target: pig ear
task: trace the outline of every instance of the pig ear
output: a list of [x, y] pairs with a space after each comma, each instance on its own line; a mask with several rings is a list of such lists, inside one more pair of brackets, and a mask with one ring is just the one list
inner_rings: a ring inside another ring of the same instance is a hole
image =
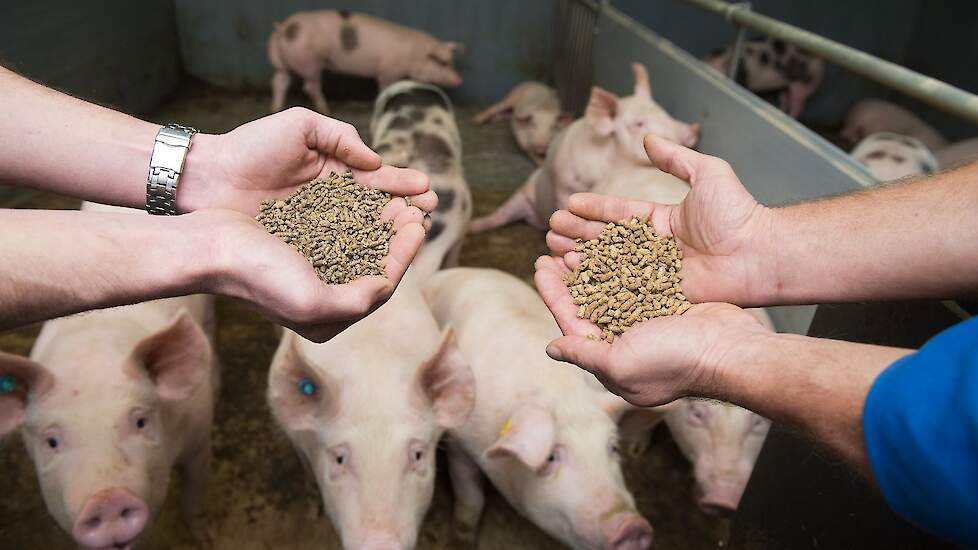
[[418, 383], [422, 391], [432, 405], [438, 425], [446, 429], [459, 427], [467, 421], [475, 402], [475, 381], [472, 372], [457, 347], [453, 329], [449, 327], [444, 330], [438, 350], [422, 367], [418, 375]]
[[200, 384], [210, 375], [211, 345], [206, 334], [186, 309], [181, 309], [169, 326], [154, 334], [145, 338], [136, 345], [132, 355], [134, 362], [146, 372], [156, 386], [158, 394], [163, 400], [182, 400], [190, 397]]
[[634, 84], [634, 95], [652, 98], [652, 93], [648, 73], [646, 67], [640, 63], [632, 63], [631, 66], [635, 83]]
[[316, 371], [303, 359], [298, 348], [299, 336], [288, 331], [283, 337], [272, 363], [269, 373], [268, 398], [271, 408], [278, 421], [289, 430], [298, 431], [315, 429], [321, 419], [327, 418], [336, 412], [338, 403], [335, 383], [324, 374]]
[[54, 377], [50, 372], [38, 363], [27, 358], [11, 354], [0, 352], [0, 437], [5, 436], [19, 427], [23, 420], [28, 399], [42, 395], [54, 385]]
[[461, 55], [464, 51], [464, 47], [462, 44], [455, 42], [443, 42], [436, 45], [432, 50], [429, 55], [433, 58], [441, 63], [446, 64], [451, 63], [453, 59], [453, 54]]
[[505, 456], [511, 456], [517, 458], [532, 470], [536, 471], [545, 464], [555, 444], [555, 427], [552, 415], [546, 410], [536, 405], [527, 403], [520, 406], [505, 422], [499, 430], [499, 438], [486, 452], [487, 457], [494, 458]]
[[617, 113], [619, 97], [599, 87], [593, 87], [585, 113], [585, 117], [594, 132], [601, 136], [606, 137], [610, 135], [613, 131], [613, 120]]
[[656, 407], [636, 407], [618, 396], [606, 391], [598, 399], [598, 404], [618, 425], [619, 434], [623, 437], [627, 437], [647, 431], [653, 428], [662, 421], [667, 413], [680, 405], [678, 400], [668, 404]]

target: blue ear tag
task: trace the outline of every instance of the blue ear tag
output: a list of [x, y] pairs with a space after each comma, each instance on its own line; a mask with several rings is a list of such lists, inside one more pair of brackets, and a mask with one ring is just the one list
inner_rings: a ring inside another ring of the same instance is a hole
[[8, 374], [6, 375], [0, 376], [0, 394], [4, 394], [11, 393], [16, 389], [17, 385], [17, 379], [12, 375]]
[[316, 392], [316, 385], [312, 381], [307, 378], [304, 378], [299, 381], [298, 386], [299, 391], [304, 395], [309, 396], [313, 396]]

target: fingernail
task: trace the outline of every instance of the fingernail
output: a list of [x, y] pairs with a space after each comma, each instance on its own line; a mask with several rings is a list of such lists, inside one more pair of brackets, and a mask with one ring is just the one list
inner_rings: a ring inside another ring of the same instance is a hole
[[564, 360], [559, 348], [555, 345], [551, 344], [546, 347], [546, 352], [548, 356], [555, 360], [560, 361]]

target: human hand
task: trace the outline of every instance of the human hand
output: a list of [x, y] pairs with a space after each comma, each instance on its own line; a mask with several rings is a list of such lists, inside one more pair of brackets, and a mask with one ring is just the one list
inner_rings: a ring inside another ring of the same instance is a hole
[[330, 172], [343, 173], [351, 169], [355, 179], [361, 184], [388, 192], [395, 196], [410, 197], [413, 204], [419, 204], [417, 195], [429, 193], [427, 176], [418, 171], [382, 165], [380, 156], [366, 146], [353, 126], [303, 108], [292, 108], [245, 124], [223, 135], [198, 134], [189, 153], [184, 177], [178, 190], [177, 207], [182, 212], [211, 208], [233, 209], [254, 216], [260, 203], [266, 199], [286, 197], [299, 186], [313, 179], [328, 176]]
[[649, 219], [657, 233], [674, 236], [683, 253], [682, 292], [693, 302], [723, 301], [745, 305], [763, 305], [767, 290], [774, 286], [775, 262], [769, 252], [774, 212], [755, 201], [725, 161], [699, 153], [660, 138], [646, 136], [644, 146], [653, 165], [689, 183], [692, 187], [685, 199], [677, 205], [667, 205], [582, 193], [570, 196], [567, 210], [556, 211], [551, 218], [547, 241], [549, 248], [562, 257], [572, 269], [581, 261], [575, 251], [576, 239], [590, 239], [599, 234], [608, 222], [636, 216]]
[[381, 219], [392, 220], [395, 233], [391, 241], [388, 255], [382, 260], [386, 276], [367, 276], [343, 285], [328, 285], [322, 282], [309, 262], [295, 250], [268, 232], [251, 217], [229, 210], [207, 210], [187, 215], [203, 234], [210, 235], [208, 268], [202, 283], [204, 292], [237, 297], [249, 302], [268, 319], [291, 329], [308, 339], [317, 342], [328, 340], [377, 308], [390, 297], [423, 242], [425, 234], [425, 213], [435, 206], [434, 194], [428, 193], [409, 206], [403, 198], [394, 198], [383, 210]]
[[714, 395], [712, 384], [723, 357], [732, 349], [754, 335], [770, 333], [754, 316], [734, 305], [723, 303], [704, 303], [694, 305], [682, 315], [659, 317], [632, 326], [610, 344], [600, 339], [601, 330], [590, 320], [578, 318], [576, 306], [562, 278], [570, 270], [562, 258], [543, 256], [536, 261], [535, 283], [544, 301], [553, 314], [564, 335], [548, 345], [547, 352], [553, 359], [572, 363], [592, 373], [609, 390], [635, 405], [643, 407], [663, 405], [686, 395]]

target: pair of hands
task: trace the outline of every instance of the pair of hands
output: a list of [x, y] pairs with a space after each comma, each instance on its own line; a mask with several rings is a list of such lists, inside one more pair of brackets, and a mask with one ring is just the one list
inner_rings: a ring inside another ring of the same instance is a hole
[[[427, 176], [414, 170], [383, 166], [379, 155], [366, 146], [353, 126], [301, 108], [293, 108], [243, 125], [226, 134], [217, 136], [200, 134], [194, 138], [185, 176], [178, 190], [177, 207], [182, 212], [195, 212], [189, 216], [209, 234], [208, 252], [209, 264], [203, 282], [205, 292], [233, 296], [250, 301], [266, 318], [292, 329], [312, 341], [324, 342], [373, 310], [390, 296], [422, 244], [429, 224], [427, 214], [437, 206], [437, 196], [430, 190]], [[324, 285], [304, 257], [262, 228], [253, 218], [261, 201], [286, 196], [304, 183], [333, 172], [342, 173], [352, 169], [357, 182], [395, 195], [381, 216], [393, 222], [395, 232], [384, 265], [387, 278], [371, 275], [343, 285]]]
[[[647, 136], [644, 144], [652, 165], [689, 183], [692, 189], [681, 203], [672, 206], [585, 193], [570, 196], [568, 211], [558, 211], [551, 217], [547, 243], [554, 255], [540, 257], [536, 263], [535, 284], [565, 336], [550, 343], [546, 352], [554, 359], [574, 363], [595, 375], [611, 391], [638, 406], [660, 405], [686, 395], [717, 395], [716, 383], [724, 356], [745, 339], [767, 331], [753, 315], [732, 304], [763, 305], [765, 289], [776, 284], [776, 259], [770, 254], [774, 212], [756, 202], [725, 161], [699, 153], [659, 138]], [[600, 233], [608, 221], [617, 221], [634, 216], [649, 219], [658, 233], [673, 236], [684, 253], [682, 289], [693, 305], [684, 315], [655, 318], [632, 327], [611, 344], [595, 338], [601, 331], [594, 323], [576, 316], [577, 309], [561, 277], [579, 264], [576, 239], [591, 239]]]

